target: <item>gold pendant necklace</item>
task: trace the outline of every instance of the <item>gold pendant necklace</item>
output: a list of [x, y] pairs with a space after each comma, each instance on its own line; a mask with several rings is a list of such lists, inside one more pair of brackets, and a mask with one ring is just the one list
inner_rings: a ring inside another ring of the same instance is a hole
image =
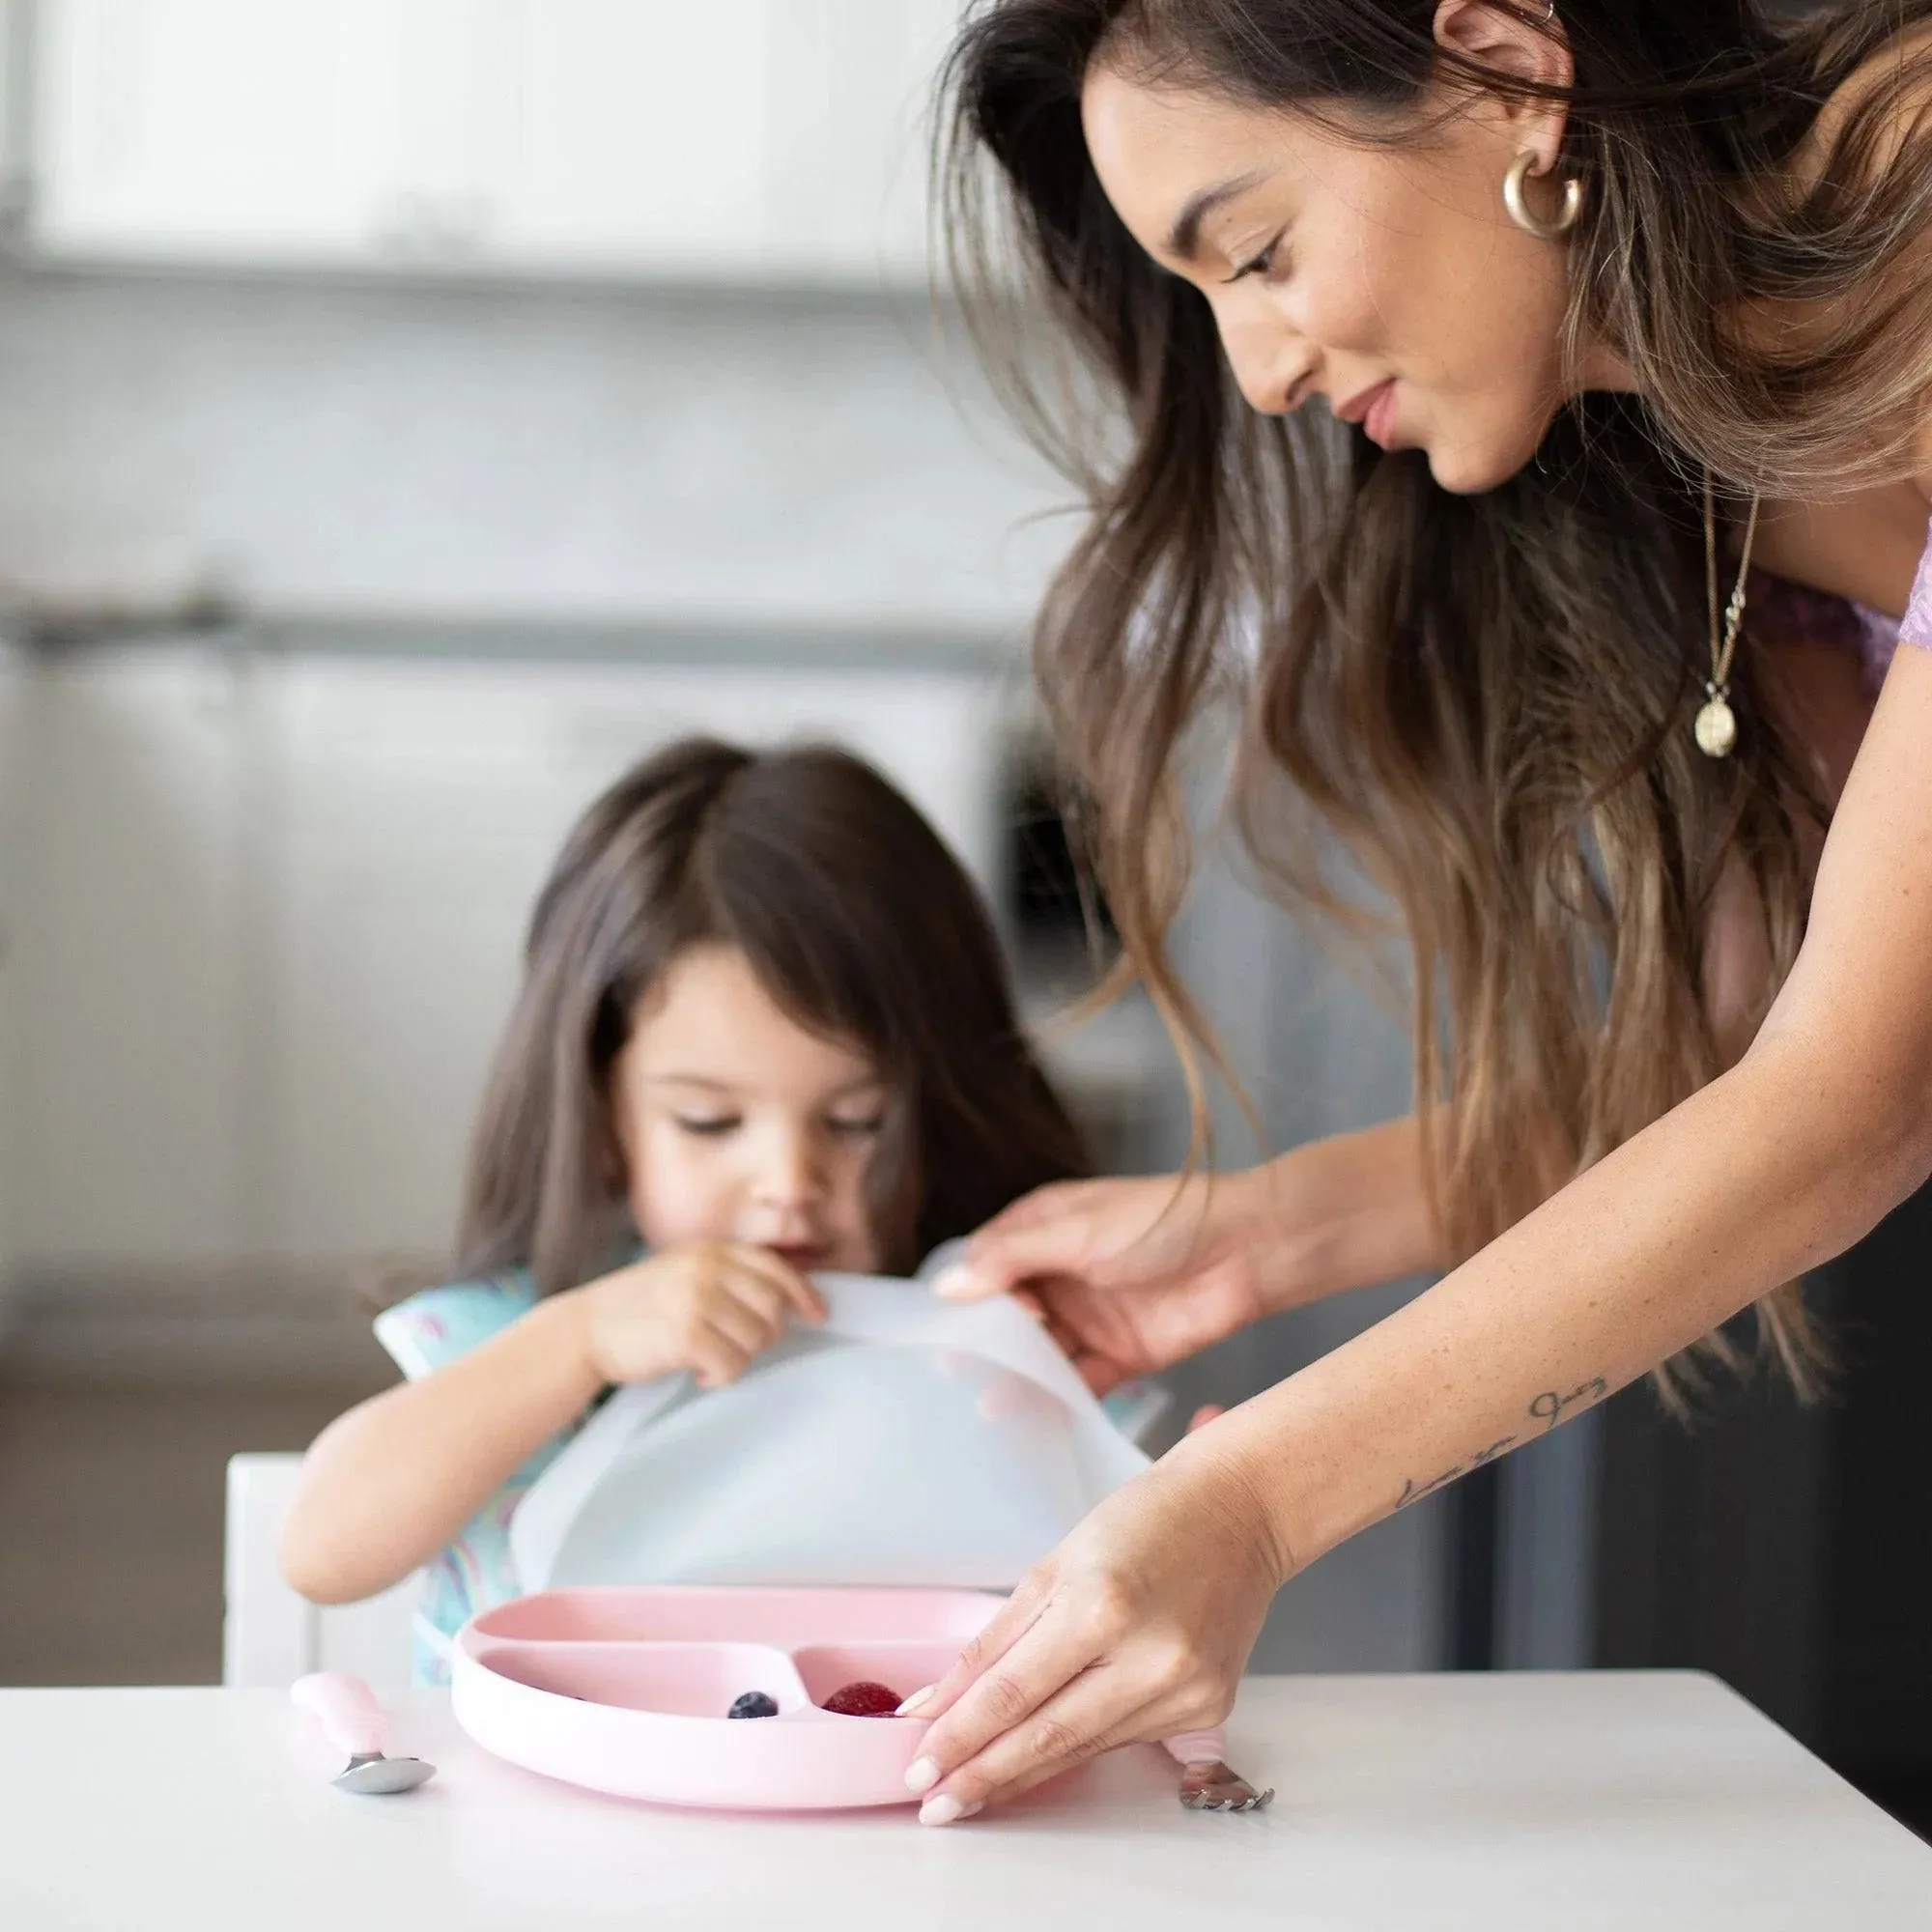
[[1737, 580], [1720, 624], [1716, 549], [1716, 520], [1712, 480], [1708, 468], [1704, 474], [1704, 497], [1708, 599], [1711, 647], [1711, 675], [1706, 684], [1706, 700], [1696, 713], [1692, 728], [1699, 750], [1712, 758], [1725, 758], [1735, 747], [1738, 734], [1737, 720], [1729, 702], [1728, 681], [1738, 640], [1747, 598], [1747, 581], [1761, 501], [1760, 493], [1753, 493]]

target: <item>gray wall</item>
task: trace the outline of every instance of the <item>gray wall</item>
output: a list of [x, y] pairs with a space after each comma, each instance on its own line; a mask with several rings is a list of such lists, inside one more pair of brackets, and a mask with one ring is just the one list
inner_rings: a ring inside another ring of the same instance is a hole
[[1065, 533], [1053, 522], [1028, 522], [1062, 494], [981, 406], [969, 371], [949, 365], [923, 307], [751, 295], [708, 298], [654, 293], [59, 275], [10, 272], [0, 291], [0, 580], [67, 598], [166, 599], [212, 576], [271, 611], [513, 616], [1017, 634]]

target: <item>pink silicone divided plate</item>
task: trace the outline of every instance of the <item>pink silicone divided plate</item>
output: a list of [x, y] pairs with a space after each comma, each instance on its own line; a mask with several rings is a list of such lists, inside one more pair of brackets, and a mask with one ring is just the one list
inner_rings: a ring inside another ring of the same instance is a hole
[[[818, 1708], [833, 1691], [859, 1679], [882, 1683], [903, 1696], [941, 1677], [997, 1608], [1000, 1598], [970, 1590], [664, 1587], [559, 1590], [527, 1597], [477, 1615], [457, 1634], [452, 1670], [453, 1711], [467, 1731], [489, 1751], [528, 1769], [610, 1794], [677, 1804], [743, 1808], [835, 1808], [914, 1803], [902, 1780], [927, 1726], [921, 1719], [846, 1718]], [[725, 1715], [737, 1696], [763, 1690], [779, 1704], [776, 1718], [731, 1720]]]

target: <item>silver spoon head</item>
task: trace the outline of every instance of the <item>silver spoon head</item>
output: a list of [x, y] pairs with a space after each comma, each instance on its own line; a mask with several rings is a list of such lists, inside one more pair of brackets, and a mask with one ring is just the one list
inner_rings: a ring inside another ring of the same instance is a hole
[[436, 1768], [425, 1761], [412, 1757], [369, 1756], [353, 1758], [347, 1767], [331, 1780], [335, 1787], [360, 1795], [397, 1795], [416, 1788], [434, 1776]]

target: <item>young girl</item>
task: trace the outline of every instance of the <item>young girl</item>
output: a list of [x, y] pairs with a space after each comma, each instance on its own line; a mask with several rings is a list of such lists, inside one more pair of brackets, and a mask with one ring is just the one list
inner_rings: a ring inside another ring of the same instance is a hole
[[459, 1284], [416, 1295], [378, 1319], [378, 1334], [410, 1378], [338, 1418], [310, 1449], [281, 1551], [290, 1583], [323, 1604], [362, 1599], [428, 1564], [417, 1675], [435, 1681], [447, 1637], [474, 1611], [518, 1593], [507, 1531], [520, 1498], [609, 1387], [687, 1370], [706, 1388], [731, 1382], [793, 1320], [822, 1320], [813, 1269], [900, 1274], [1037, 1185], [1089, 1172], [1079, 1135], [1026, 1045], [986, 912], [959, 865], [908, 802], [856, 757], [820, 748], [761, 754], [695, 739], [652, 756], [597, 800], [571, 834], [534, 910], [522, 992], [500, 1048], [472, 1146], [458, 1253]]

